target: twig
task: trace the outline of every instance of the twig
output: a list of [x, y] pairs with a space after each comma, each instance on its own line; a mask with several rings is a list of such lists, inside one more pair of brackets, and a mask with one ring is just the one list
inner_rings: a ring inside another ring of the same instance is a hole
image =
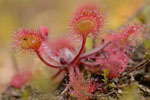
[[[60, 98], [68, 91], [68, 87], [66, 87], [62, 93], [54, 99], [56, 100], [60, 100], [58, 99]], [[54, 98], [54, 97], [53, 96], [53, 98]]]
[[81, 91], [82, 94], [93, 97], [107, 97], [111, 94], [115, 93], [116, 90], [115, 90], [113, 91], [112, 91], [106, 94], [101, 93], [100, 95], [96, 95], [87, 93], [88, 92]]
[[140, 63], [135, 67], [131, 69], [126, 73], [118, 78], [120, 78], [120, 79], [134, 71], [139, 69], [145, 65], [149, 63], [150, 63], [150, 59], [146, 60], [148, 59], [145, 60]]

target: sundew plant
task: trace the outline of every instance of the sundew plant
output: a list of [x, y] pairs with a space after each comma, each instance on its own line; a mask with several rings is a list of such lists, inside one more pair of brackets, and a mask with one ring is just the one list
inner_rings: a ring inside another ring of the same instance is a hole
[[[22, 27], [14, 31], [12, 37], [14, 40], [13, 45], [21, 50], [29, 52], [34, 52], [41, 61], [49, 67], [49, 69], [54, 68], [59, 71], [51, 78], [53, 79], [57, 78], [64, 70], [68, 78], [68, 82], [65, 83], [65, 91], [73, 98], [77, 98], [77, 100], [94, 100], [98, 93], [106, 93], [108, 89], [104, 88], [107, 85], [112, 88], [117, 86], [113, 84], [110, 84], [112, 80], [122, 77], [129, 63], [130, 57], [128, 51], [132, 51], [134, 47], [136, 47], [139, 42], [138, 36], [142, 36], [144, 24], [143, 26], [141, 23], [134, 23], [126, 25], [122, 28], [116, 31], [108, 31], [111, 33], [106, 32], [104, 33], [109, 33], [105, 37], [101, 37], [104, 31], [103, 29], [105, 26], [105, 18], [103, 14], [100, 10], [99, 6], [90, 4], [80, 5], [73, 13], [72, 16], [68, 21], [70, 29], [69, 35], [52, 41], [48, 38], [48, 35], [53, 35], [53, 33], [50, 33], [46, 27], [42, 27], [34, 29], [30, 29]], [[27, 83], [29, 79], [28, 76], [32, 77], [32, 72], [24, 72], [16, 76], [15, 76], [11, 82], [12, 87], [21, 88]], [[87, 51], [85, 45], [88, 37], [92, 37], [94, 41], [93, 48], [89, 51]], [[84, 70], [85, 70], [95, 75], [99, 75], [103, 76], [100, 83], [96, 77], [86, 77]], [[79, 47], [75, 46], [73, 42], [74, 36], [77, 37], [80, 42]], [[98, 44], [96, 40], [100, 41]]]

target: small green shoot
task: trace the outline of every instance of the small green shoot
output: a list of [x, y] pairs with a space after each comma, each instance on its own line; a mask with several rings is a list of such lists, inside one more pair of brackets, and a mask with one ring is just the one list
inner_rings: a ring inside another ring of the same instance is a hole
[[102, 74], [104, 77], [103, 81], [105, 82], [103, 83], [107, 83], [108, 79], [107, 77], [108, 75], [108, 71], [107, 70], [103, 70], [104, 73]]

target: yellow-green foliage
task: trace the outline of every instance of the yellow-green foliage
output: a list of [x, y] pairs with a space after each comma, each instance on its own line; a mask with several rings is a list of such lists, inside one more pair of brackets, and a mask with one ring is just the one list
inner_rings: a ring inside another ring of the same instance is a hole
[[87, 39], [86, 46], [86, 50], [89, 51], [92, 49], [93, 45], [93, 39], [89, 37]]
[[33, 88], [38, 89], [42, 92], [51, 92], [55, 89], [53, 88], [57, 88], [57, 84], [54, 85], [51, 80], [50, 78], [51, 78], [47, 71], [43, 69], [36, 69], [33, 75], [33, 77], [31, 81], [31, 84]]
[[146, 53], [146, 57], [149, 58], [150, 58], [150, 40], [143, 40], [144, 45], [147, 51]]
[[124, 88], [123, 91], [122, 95], [120, 99], [121, 100], [144, 100], [144, 99], [140, 93], [139, 88], [139, 87], [138, 83], [132, 83], [132, 84]]

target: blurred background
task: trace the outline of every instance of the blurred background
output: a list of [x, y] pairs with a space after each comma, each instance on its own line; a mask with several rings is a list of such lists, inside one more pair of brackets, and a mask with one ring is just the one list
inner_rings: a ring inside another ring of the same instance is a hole
[[[104, 14], [105, 18], [105, 25], [107, 29], [117, 29], [121, 26], [129, 22], [140, 22], [145, 24], [149, 24], [150, 6], [150, 0], [0, 0], [0, 92], [7, 87], [12, 77], [17, 71], [17, 70], [22, 68], [23, 67], [31, 67], [39, 65], [40, 61], [36, 59], [36, 57], [25, 56], [21, 54], [17, 54], [13, 51], [11, 41], [11, 35], [15, 29], [17, 29], [22, 26], [30, 28], [39, 28], [40, 26], [44, 26], [48, 27], [50, 32], [50, 36], [49, 37], [53, 38], [58, 36], [62, 36], [68, 32], [69, 32], [68, 28], [68, 22], [74, 8], [75, 9], [78, 5], [83, 4], [89, 2], [94, 3], [92, 2], [97, 3], [100, 7], [101, 12]], [[35, 60], [32, 59], [35, 58]]]

